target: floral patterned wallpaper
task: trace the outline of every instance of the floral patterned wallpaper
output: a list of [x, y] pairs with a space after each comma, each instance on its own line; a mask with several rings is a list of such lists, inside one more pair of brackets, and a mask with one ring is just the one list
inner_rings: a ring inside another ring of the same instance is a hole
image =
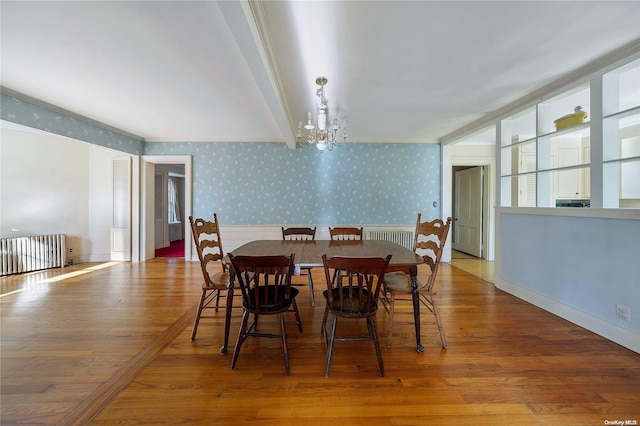
[[[347, 225], [351, 224], [376, 225], [413, 225], [418, 212], [422, 213], [424, 218], [434, 218], [440, 216], [440, 146], [436, 144], [405, 144], [357, 143], [321, 153], [316, 150], [303, 148], [290, 149], [283, 143], [258, 143], [146, 142], [144, 155], [193, 155], [193, 212], [195, 216], [208, 217], [215, 211], [226, 225]], [[435, 200], [439, 207], [432, 207]]]
[[136, 155], [141, 155], [143, 151], [143, 142], [84, 122], [48, 109], [15, 98], [2, 93], [1, 97], [0, 118], [5, 120], [41, 130], [91, 143]]
[[193, 159], [193, 215], [207, 217], [215, 211], [226, 225], [395, 225], [413, 226], [418, 211], [427, 220], [440, 216], [440, 146], [436, 144], [353, 143], [324, 153], [308, 148], [289, 149], [284, 143], [172, 142], [143, 142], [98, 127], [6, 95], [1, 94], [1, 119], [136, 155], [191, 155]]

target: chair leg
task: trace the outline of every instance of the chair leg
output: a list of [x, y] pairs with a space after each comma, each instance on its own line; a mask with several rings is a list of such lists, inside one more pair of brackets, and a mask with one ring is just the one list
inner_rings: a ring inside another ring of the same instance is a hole
[[395, 292], [391, 290], [388, 300], [389, 305], [388, 314], [388, 325], [387, 329], [388, 333], [387, 338], [387, 347], [391, 347], [392, 332], [393, 326], [394, 315], [395, 303]]
[[327, 337], [326, 330], [326, 324], [328, 317], [329, 311], [328, 306], [325, 306], [325, 310], [323, 316], [323, 318], [321, 326], [321, 335], [325, 334], [325, 338]]
[[220, 291], [218, 290], [216, 290], [216, 297], [215, 312], [217, 313], [219, 309]]
[[297, 306], [296, 300], [294, 298], [292, 301], [292, 307], [295, 314], [297, 325], [300, 332], [301, 334], [302, 332], [302, 326], [300, 317], [299, 312]]
[[373, 342], [376, 352], [376, 354], [380, 370], [381, 377], [384, 377], [384, 366], [378, 336], [375, 323], [375, 317], [370, 315], [367, 319], [367, 323], [369, 331], [369, 334]]
[[283, 346], [285, 366], [286, 371], [286, 375], [289, 376], [290, 374], [289, 355], [288, 351], [287, 338], [284, 312], [281, 312], [279, 316], [280, 316], [281, 331]]
[[441, 344], [443, 349], [447, 349], [447, 344], [445, 336], [438, 311], [436, 301], [431, 298], [429, 300], [432, 306], [434, 316], [435, 316], [437, 326], [440, 334], [441, 340]]
[[226, 299], [225, 320], [224, 341], [223, 345], [220, 350], [221, 354], [226, 354], [228, 349], [228, 344], [230, 331], [231, 317], [233, 305], [234, 292], [233, 287], [229, 287], [227, 291]]
[[204, 290], [203, 289], [199, 304], [198, 309], [196, 314], [192, 331], [191, 340], [195, 340], [196, 335], [198, 326], [202, 311], [204, 308], [204, 306], [206, 298], [206, 293], [208, 293]]
[[311, 300], [312, 306], [316, 307], [315, 306], [314, 287], [314, 285], [311, 270], [310, 268], [309, 270], [307, 270], [309, 286], [310, 290]]
[[249, 311], [244, 311], [240, 328], [233, 355], [231, 367], [232, 370], [235, 370], [237, 361], [239, 355], [240, 349], [242, 345], [246, 339], [246, 335], [249, 315]]
[[328, 342], [327, 355], [325, 374], [325, 377], [328, 378], [329, 372], [332, 356], [333, 349], [335, 338], [336, 327], [337, 321], [337, 315], [333, 316], [331, 331], [331, 335]]

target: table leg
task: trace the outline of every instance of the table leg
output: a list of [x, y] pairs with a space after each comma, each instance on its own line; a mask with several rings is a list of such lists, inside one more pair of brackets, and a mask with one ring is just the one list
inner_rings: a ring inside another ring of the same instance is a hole
[[417, 281], [417, 266], [412, 266], [410, 272], [412, 293], [414, 320], [416, 337], [417, 353], [423, 353], [424, 349], [423, 345], [421, 344], [420, 323], [420, 304], [418, 288]]
[[220, 354], [226, 354], [228, 349], [228, 345], [230, 329], [231, 318], [233, 302], [234, 286], [235, 277], [230, 277], [230, 285], [228, 290], [226, 299], [225, 320], [224, 343], [220, 350]]

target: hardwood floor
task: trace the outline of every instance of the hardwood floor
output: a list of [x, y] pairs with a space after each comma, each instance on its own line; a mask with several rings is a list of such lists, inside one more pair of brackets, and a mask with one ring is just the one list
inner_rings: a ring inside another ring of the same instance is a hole
[[[449, 349], [440, 349], [436, 326], [422, 324], [424, 354], [416, 353], [410, 302], [397, 305], [392, 348], [383, 347], [386, 377], [379, 377], [375, 353], [370, 342], [337, 342], [329, 378], [324, 378], [325, 344], [319, 330], [323, 309], [321, 270], [315, 270], [316, 308], [311, 307], [306, 277], [300, 277], [298, 304], [303, 323], [303, 334], [298, 332], [292, 317], [287, 317], [292, 376], [285, 376], [281, 342], [277, 339], [249, 339], [243, 346], [235, 372], [229, 368], [242, 308], [236, 303], [229, 354], [219, 354], [223, 330], [223, 310], [213, 319], [202, 319], [196, 341], [190, 342], [191, 325], [200, 287], [199, 265], [178, 259], [158, 259], [140, 264], [118, 263], [104, 266], [85, 264], [59, 270], [1, 278], [1, 424], [264, 424], [362, 424], [414, 425], [418, 424], [529, 425], [603, 425], [607, 421], [640, 420], [640, 355], [624, 348], [494, 288], [492, 284], [447, 264], [442, 265], [436, 289]], [[378, 313], [378, 329], [382, 342], [386, 341], [386, 311]], [[259, 325], [265, 329], [279, 325], [265, 318]]]
[[495, 284], [495, 264], [482, 258], [475, 257], [465, 253], [454, 250], [452, 252], [450, 264], [455, 267], [487, 281]]

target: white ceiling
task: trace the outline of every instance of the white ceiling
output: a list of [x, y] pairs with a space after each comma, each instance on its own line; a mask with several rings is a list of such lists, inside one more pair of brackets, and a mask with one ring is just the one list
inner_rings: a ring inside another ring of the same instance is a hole
[[294, 147], [295, 127], [316, 104], [315, 77], [323, 75], [329, 79], [325, 90], [331, 114], [346, 120], [351, 140], [369, 142], [433, 142], [622, 48], [640, 51], [640, 2], [636, 1], [469, 1], [221, 1], [1, 1], [1, 85], [11, 93], [19, 93], [140, 137], [148, 141], [283, 141]]

